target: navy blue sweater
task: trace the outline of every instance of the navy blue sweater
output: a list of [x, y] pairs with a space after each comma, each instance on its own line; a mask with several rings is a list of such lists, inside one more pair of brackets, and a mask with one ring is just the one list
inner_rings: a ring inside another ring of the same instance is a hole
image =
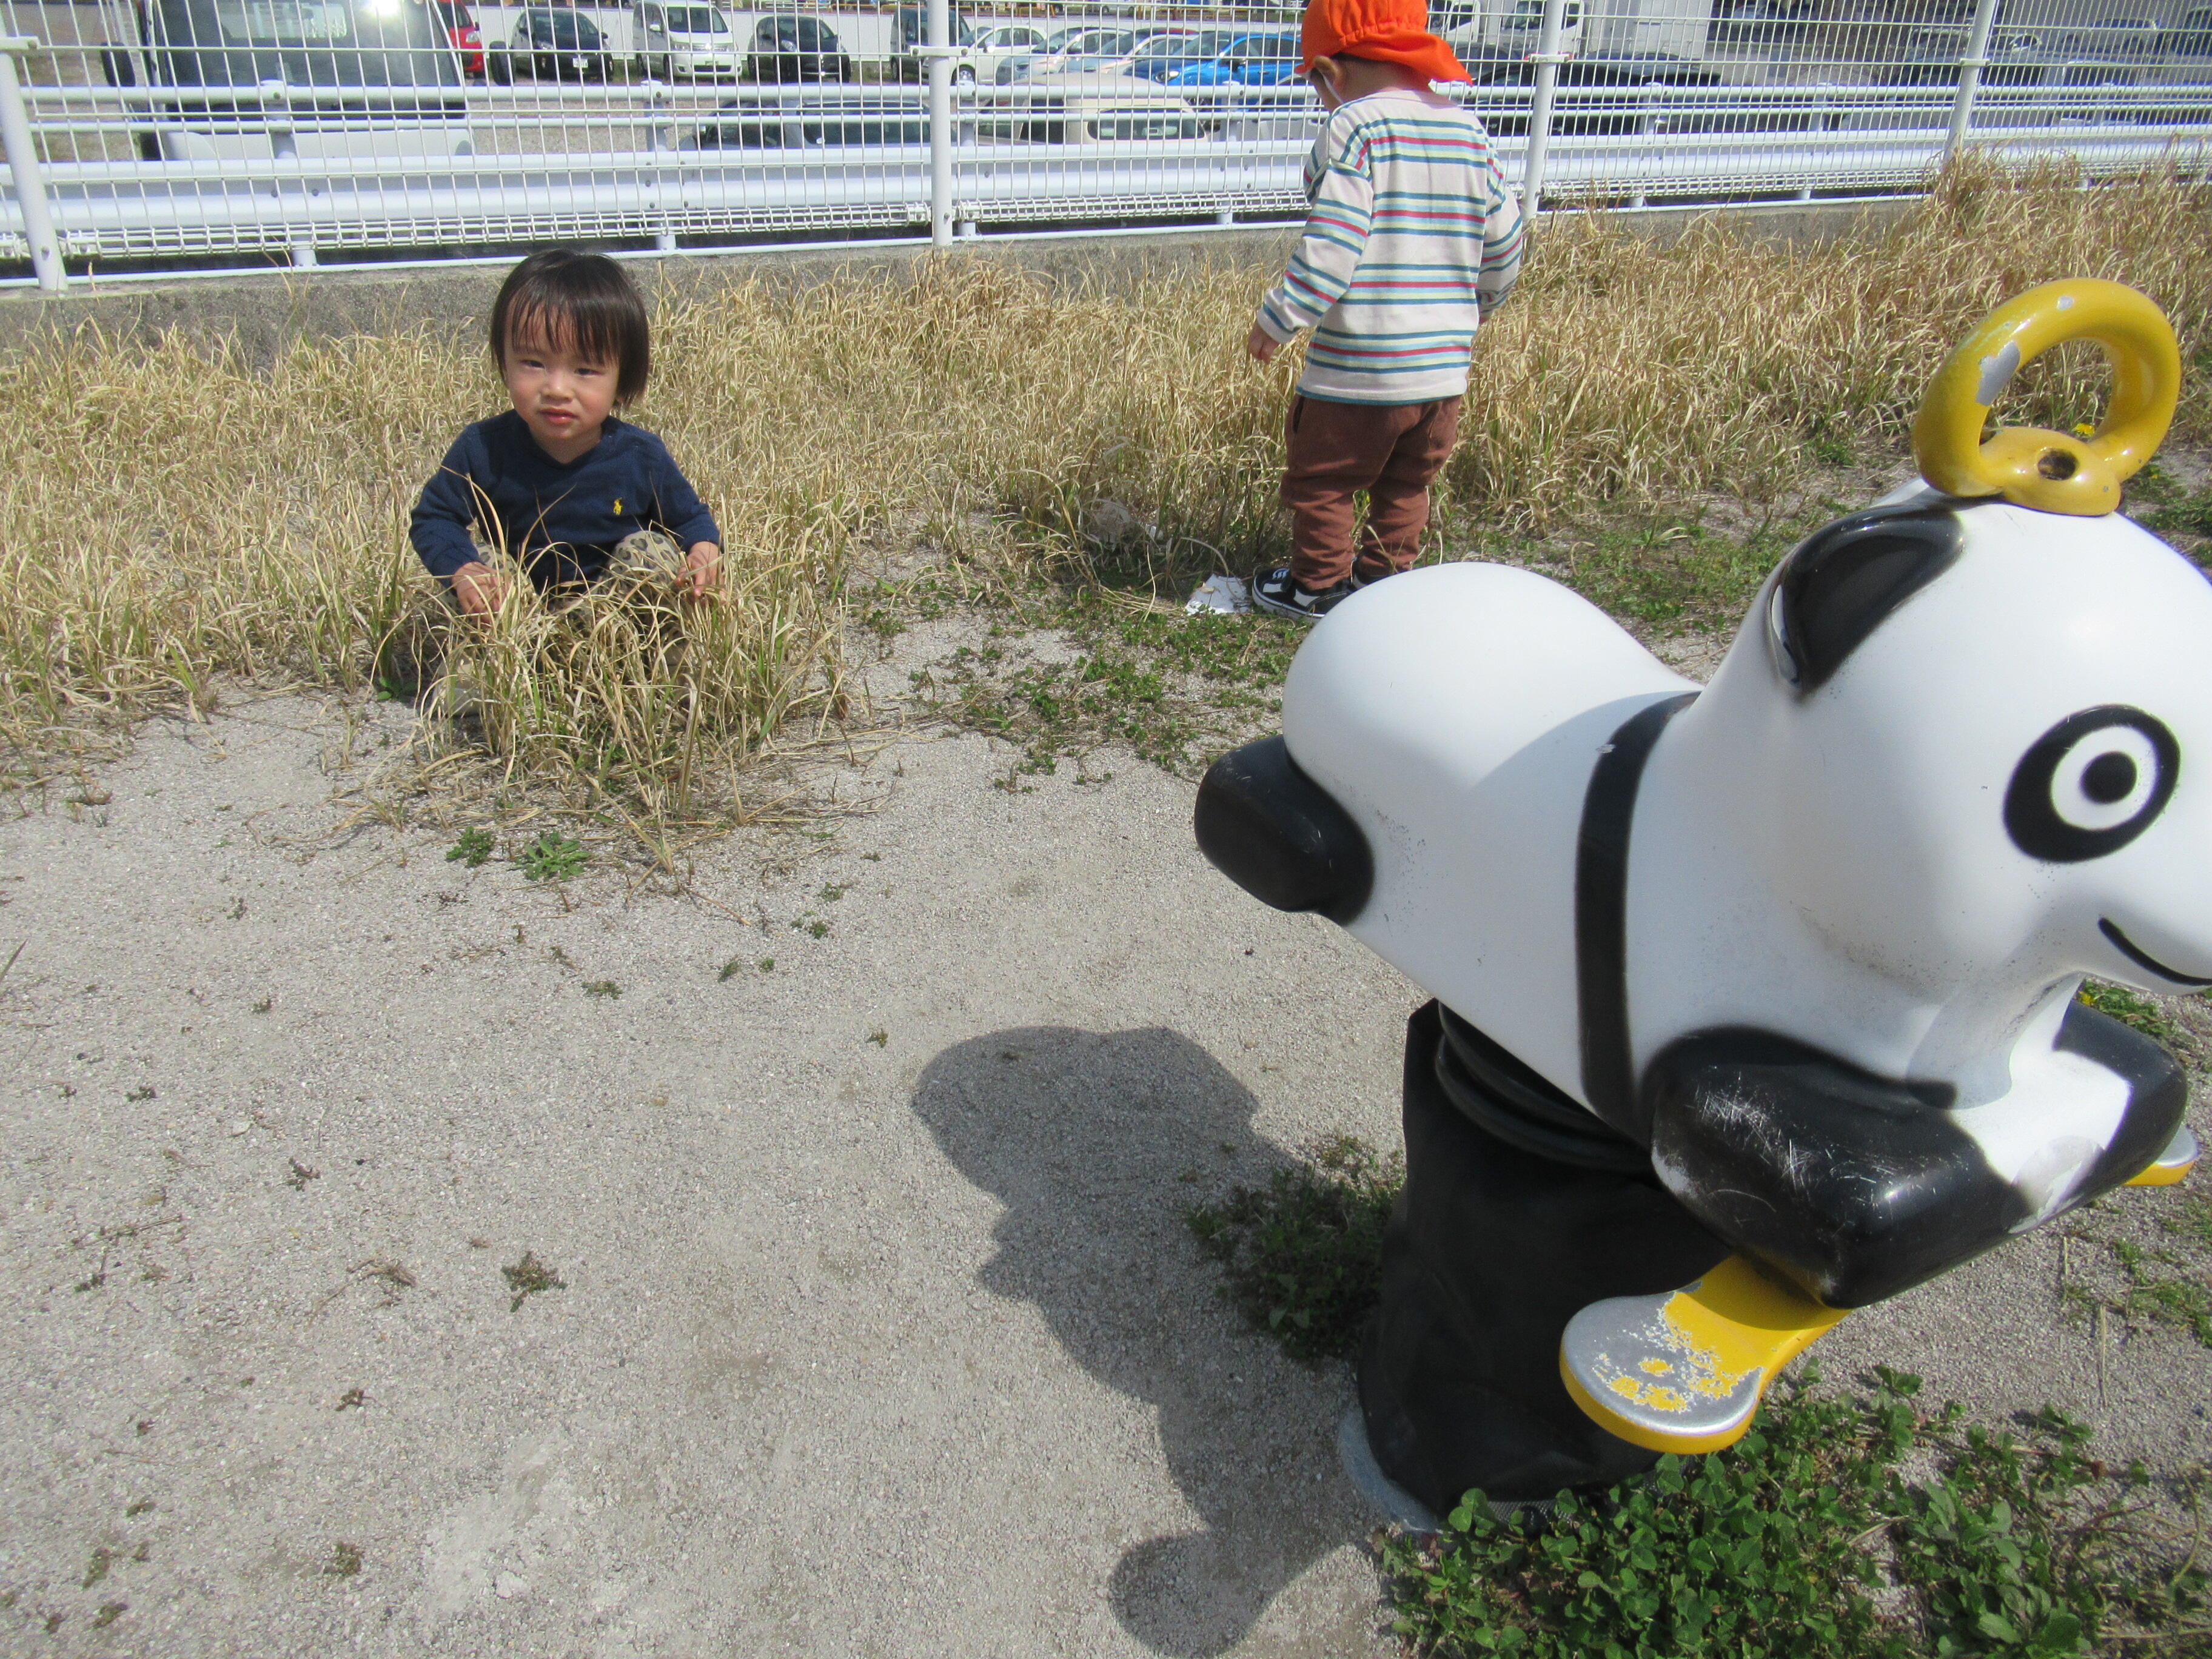
[[648, 527], [664, 530], [684, 550], [701, 541], [721, 544], [716, 523], [657, 436], [611, 416], [597, 445], [571, 464], [557, 462], [539, 447], [520, 415], [511, 410], [465, 428], [422, 494], [411, 516], [410, 541], [429, 572], [443, 580], [479, 556], [469, 536], [471, 523], [520, 561], [537, 587], [592, 580], [600, 574], [615, 544], [630, 532]]

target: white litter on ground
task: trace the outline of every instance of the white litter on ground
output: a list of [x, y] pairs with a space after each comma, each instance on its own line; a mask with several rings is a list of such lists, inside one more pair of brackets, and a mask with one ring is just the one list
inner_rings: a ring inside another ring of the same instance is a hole
[[1194, 615], [1209, 612], [1229, 614], [1243, 614], [1249, 611], [1251, 605], [1247, 581], [1242, 579], [1221, 574], [1209, 576], [1195, 591], [1186, 605], [1186, 613]]

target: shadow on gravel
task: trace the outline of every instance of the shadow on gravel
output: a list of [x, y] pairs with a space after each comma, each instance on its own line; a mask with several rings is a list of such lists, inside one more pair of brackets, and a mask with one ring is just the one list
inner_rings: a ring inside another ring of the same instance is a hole
[[948, 1048], [928, 1065], [915, 1093], [915, 1109], [965, 1176], [1007, 1206], [994, 1233], [999, 1251], [977, 1278], [994, 1295], [1035, 1303], [1069, 1353], [1100, 1382], [1157, 1407], [1163, 1450], [1180, 1491], [1205, 1522], [1202, 1530], [1149, 1540], [1127, 1550], [1111, 1577], [1111, 1603], [1126, 1630], [1158, 1653], [1186, 1659], [1217, 1655], [1241, 1640], [1275, 1595], [1324, 1553], [1364, 1536], [1364, 1526], [1340, 1496], [1328, 1387], [1240, 1330], [1182, 1218], [1188, 1205], [1212, 1193], [1231, 1170], [1248, 1182], [1282, 1156], [1251, 1128], [1255, 1098], [1204, 1050], [1176, 1033], [1158, 1028], [1109, 1034], [1042, 1026], [1000, 1032]]

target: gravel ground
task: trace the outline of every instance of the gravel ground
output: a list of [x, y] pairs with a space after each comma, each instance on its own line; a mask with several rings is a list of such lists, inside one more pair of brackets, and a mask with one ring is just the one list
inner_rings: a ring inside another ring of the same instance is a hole
[[[24, 945], [0, 992], [5, 1164], [0, 1424], [0, 1651], [15, 1655], [1385, 1654], [1364, 1506], [1340, 1473], [1333, 1435], [1351, 1390], [1343, 1366], [1301, 1367], [1239, 1326], [1180, 1214], [1324, 1131], [1395, 1144], [1399, 1029], [1419, 994], [1327, 923], [1265, 911], [1212, 874], [1191, 846], [1189, 785], [1124, 757], [1103, 784], [1050, 776], [1008, 793], [1006, 754], [978, 738], [903, 737], [839, 777], [839, 793], [879, 798], [823, 836], [745, 833], [702, 860], [699, 902], [626, 896], [610, 875], [536, 886], [504, 862], [469, 872], [423, 832], [328, 833], [342, 710], [283, 698], [146, 732], [94, 805], [52, 805], [0, 827], [0, 955]], [[1851, 1320], [1814, 1351], [1833, 1376], [1885, 1360], [1990, 1418], [2049, 1401], [2107, 1426], [2106, 1444], [2168, 1464], [2212, 1455], [2212, 1355], [2166, 1328], [2063, 1321], [2058, 1239], [2046, 1233]], [[2106, 1224], [2145, 1230], [2164, 1194], [2126, 1194]], [[369, 750], [407, 714], [356, 709]]]

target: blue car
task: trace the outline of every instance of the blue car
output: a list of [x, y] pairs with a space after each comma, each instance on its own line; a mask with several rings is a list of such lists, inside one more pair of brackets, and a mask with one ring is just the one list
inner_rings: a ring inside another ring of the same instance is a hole
[[1298, 37], [1285, 34], [1249, 34], [1235, 37], [1210, 60], [1193, 63], [1166, 76], [1168, 86], [1198, 88], [1231, 86], [1272, 88], [1283, 86], [1296, 77], [1302, 58]]
[[1197, 64], [1212, 63], [1232, 42], [1243, 37], [1243, 31], [1217, 29], [1164, 33], [1144, 41], [1128, 57], [1125, 68], [1130, 74], [1157, 82], [1165, 82], [1175, 74]]

